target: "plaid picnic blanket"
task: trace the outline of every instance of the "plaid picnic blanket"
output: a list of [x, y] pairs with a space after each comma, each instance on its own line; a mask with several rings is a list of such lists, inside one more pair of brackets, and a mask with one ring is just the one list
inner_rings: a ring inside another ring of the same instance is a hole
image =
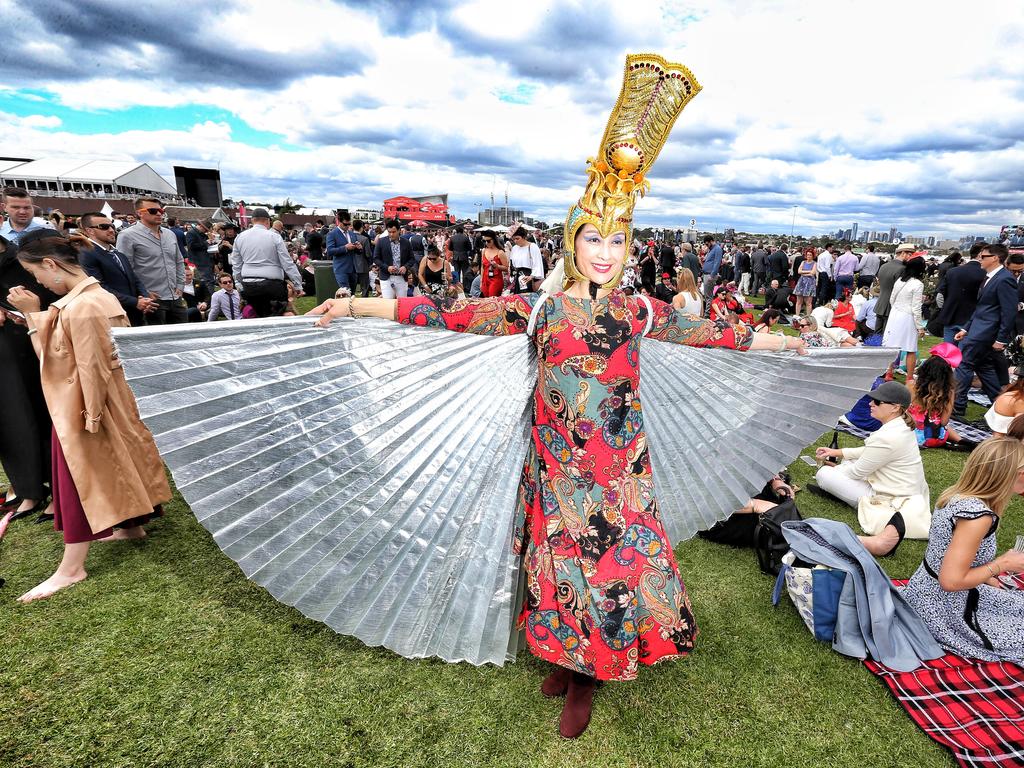
[[[1024, 668], [1011, 662], [988, 662], [965, 659], [953, 654], [948, 654], [912, 672], [897, 672], [870, 660], [863, 663], [869, 670], [882, 680], [917, 725], [932, 739], [950, 750], [958, 764], [967, 768], [1021, 768], [1024, 764]], [[906, 582], [893, 580], [898, 585]]]
[[[963, 422], [950, 419], [949, 424], [961, 437], [978, 444], [992, 435], [990, 430], [984, 421], [976, 422]], [[840, 421], [835, 428], [859, 438], [864, 439], [872, 433], [857, 427]]]
[[975, 403], [983, 406], [987, 408], [991, 406], [991, 400], [984, 394], [982, 390], [975, 388], [969, 389], [968, 400]]

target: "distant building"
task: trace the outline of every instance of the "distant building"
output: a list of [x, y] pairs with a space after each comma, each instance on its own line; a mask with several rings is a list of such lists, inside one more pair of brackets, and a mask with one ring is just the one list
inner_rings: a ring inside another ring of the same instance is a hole
[[854, 222], [852, 226], [851, 233], [851, 238], [850, 236], [851, 241], [856, 241], [858, 234], [858, 223]]
[[930, 248], [935, 246], [936, 240], [935, 236], [928, 236], [926, 240], [926, 245]]
[[142, 195], [153, 195], [163, 201], [179, 200], [178, 191], [148, 164], [131, 161], [90, 160], [59, 158], [48, 158], [30, 161], [6, 160], [0, 162], [0, 185], [24, 189], [34, 196], [64, 198], [130, 199]]
[[514, 222], [524, 221], [526, 217], [523, 210], [504, 207], [495, 207], [491, 208], [485, 208], [480, 211], [478, 215], [478, 224], [481, 226], [507, 226]]
[[894, 226], [892, 226], [888, 234], [888, 238], [885, 242], [890, 242], [894, 241], [897, 237], [897, 228]]
[[383, 217], [383, 213], [382, 209], [367, 209], [357, 208], [350, 211], [350, 215], [355, 219], [359, 219], [365, 222], [373, 222], [381, 220]]

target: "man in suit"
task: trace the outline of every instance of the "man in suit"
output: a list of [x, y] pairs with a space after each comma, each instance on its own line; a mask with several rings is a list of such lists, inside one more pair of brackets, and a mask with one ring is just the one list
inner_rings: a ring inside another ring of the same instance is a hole
[[415, 273], [415, 262], [410, 244], [400, 236], [400, 223], [396, 220], [388, 220], [386, 236], [379, 236], [376, 242], [373, 261], [378, 267], [378, 277], [381, 287], [382, 298], [392, 299], [405, 296], [407, 291], [406, 273]]
[[771, 280], [778, 280], [780, 285], [788, 283], [790, 268], [790, 262], [787, 253], [787, 245], [781, 244], [778, 249], [769, 257], [769, 271]]
[[134, 271], [128, 258], [114, 248], [117, 234], [110, 219], [101, 212], [85, 213], [80, 219], [81, 232], [92, 241], [95, 247], [91, 250], [81, 252], [79, 256], [80, 265], [90, 275], [98, 280], [104, 289], [113, 294], [124, 308], [132, 326], [146, 325], [145, 316], [157, 309], [158, 305], [155, 299], [151, 296]]
[[1009, 256], [1006, 262], [1005, 266], [1011, 273], [1017, 282], [1018, 288], [1018, 301], [1017, 314], [1015, 328], [1015, 334], [1020, 335], [1024, 334], [1024, 280], [1021, 279], [1024, 274], [1024, 254], [1014, 253]]
[[[369, 296], [372, 287], [369, 283], [370, 258], [372, 258], [373, 248], [369, 238], [366, 234], [364, 222], [359, 219], [355, 219], [351, 227], [363, 249], [354, 251], [353, 260], [353, 267], [355, 277], [361, 287], [361, 294], [364, 298]], [[354, 281], [351, 287], [353, 296], [356, 296], [356, 282]]]
[[211, 256], [209, 250], [210, 245], [209, 234], [213, 226], [212, 220], [208, 219], [198, 222], [191, 226], [184, 236], [187, 257], [195, 266], [199, 280], [208, 290], [214, 283]]
[[963, 358], [960, 366], [956, 369], [957, 389], [953, 413], [955, 417], [962, 417], [966, 408], [968, 393], [975, 374], [980, 378], [985, 393], [993, 402], [999, 394], [1001, 388], [994, 356], [1002, 351], [1013, 338], [1016, 325], [1019, 289], [1015, 277], [1003, 266], [1008, 256], [1008, 249], [1000, 244], [985, 245], [977, 257], [986, 274], [979, 293], [977, 306], [973, 315], [964, 328], [955, 335], [954, 339], [959, 342]]
[[879, 287], [880, 291], [875, 310], [877, 318], [877, 332], [883, 332], [890, 310], [890, 302], [892, 290], [896, 281], [902, 276], [904, 269], [904, 262], [914, 252], [915, 246], [908, 244], [901, 244], [897, 248], [893, 259], [880, 266], [878, 273]]
[[751, 285], [750, 296], [755, 297], [767, 286], [767, 282], [766, 278], [767, 270], [768, 254], [759, 242], [751, 255], [752, 284]]
[[967, 263], [949, 270], [945, 276], [943, 290], [943, 304], [934, 321], [933, 330], [937, 330], [940, 325], [944, 342], [952, 342], [956, 334], [965, 327], [973, 314], [977, 304], [978, 293], [986, 277], [986, 273], [977, 257], [985, 244], [980, 244], [972, 250], [971, 258]]
[[332, 269], [339, 288], [353, 289], [357, 278], [355, 273], [353, 256], [356, 251], [361, 249], [362, 245], [355, 233], [351, 229], [351, 218], [348, 210], [338, 210], [336, 214], [336, 226], [328, 233], [326, 253], [332, 261]]
[[470, 286], [465, 284], [465, 278], [469, 276], [469, 268], [472, 260], [473, 248], [472, 240], [465, 233], [464, 226], [458, 225], [450, 239], [449, 245], [452, 254], [453, 282], [462, 283], [465, 290], [468, 290]]
[[695, 287], [701, 285], [700, 277], [701, 273], [701, 265], [699, 260], [693, 251], [693, 247], [689, 242], [685, 242], [680, 245], [680, 256], [681, 268], [689, 269], [693, 275]]

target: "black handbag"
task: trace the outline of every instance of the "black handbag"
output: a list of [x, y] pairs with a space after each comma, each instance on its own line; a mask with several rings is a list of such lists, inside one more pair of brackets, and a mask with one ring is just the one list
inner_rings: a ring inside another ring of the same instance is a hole
[[787, 498], [775, 507], [760, 515], [754, 530], [754, 547], [759, 567], [766, 574], [777, 575], [782, 566], [782, 557], [789, 551], [789, 546], [782, 534], [782, 523], [791, 520], [802, 520], [794, 500]]

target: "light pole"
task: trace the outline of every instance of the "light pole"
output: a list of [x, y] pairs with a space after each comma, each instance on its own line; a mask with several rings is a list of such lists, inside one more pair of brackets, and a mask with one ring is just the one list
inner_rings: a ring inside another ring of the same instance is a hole
[[795, 229], [795, 219], [797, 211], [798, 206], [793, 205], [793, 214], [791, 228], [791, 241], [794, 235]]

